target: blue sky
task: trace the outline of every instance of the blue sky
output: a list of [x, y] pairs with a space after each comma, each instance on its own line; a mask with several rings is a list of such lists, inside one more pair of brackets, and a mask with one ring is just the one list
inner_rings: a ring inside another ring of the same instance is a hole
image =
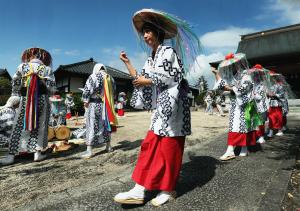
[[54, 71], [59, 65], [73, 63], [85, 60], [92, 57], [97, 61], [125, 71], [125, 67], [119, 60], [118, 56], [121, 49], [126, 51], [137, 69], [141, 68], [145, 60], [146, 55], [138, 43], [137, 39], [132, 26], [131, 19], [134, 12], [143, 8], [152, 8], [162, 10], [174, 14], [191, 23], [203, 46], [203, 53], [198, 58], [203, 67], [191, 77], [196, 78], [200, 73], [209, 76], [208, 62], [221, 59], [227, 52], [235, 51], [241, 35], [254, 32], [299, 23], [300, 21], [300, 0], [184, 0], [105, 0], [4, 0], [0, 0], [1, 11], [0, 28], [0, 68], [7, 68], [11, 76], [20, 62], [20, 55], [24, 49], [35, 46], [45, 48], [52, 54]]

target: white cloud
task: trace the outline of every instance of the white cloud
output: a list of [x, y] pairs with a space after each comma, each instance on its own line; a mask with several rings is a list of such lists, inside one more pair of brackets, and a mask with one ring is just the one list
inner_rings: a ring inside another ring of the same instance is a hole
[[187, 76], [187, 78], [190, 84], [193, 85], [196, 83], [200, 76], [204, 76], [208, 83], [210, 89], [213, 87], [215, 80], [214, 76], [211, 71], [210, 62], [213, 62], [221, 60], [224, 58], [224, 55], [220, 52], [216, 53], [214, 53], [207, 55], [202, 54], [197, 57], [197, 62], [195, 62], [195, 65]]
[[258, 20], [271, 19], [275, 21], [278, 24], [295, 24], [300, 23], [300, 1], [298, 0], [269, 0], [267, 5], [263, 8], [263, 14], [260, 15], [255, 18]]
[[53, 49], [50, 51], [52, 55], [60, 55], [62, 53], [62, 49]]
[[79, 50], [68, 50], [70, 51], [65, 51], [64, 54], [68, 56], [76, 56], [80, 55], [80, 54]]
[[246, 34], [251, 33], [257, 31], [254, 29], [250, 28], [246, 28], [234, 27], [232, 26], [225, 29], [223, 29], [211, 32], [208, 32], [200, 37], [200, 40], [205, 49], [209, 51], [207, 52], [213, 53], [220, 52], [225, 54], [229, 52], [236, 52], [237, 47], [240, 40], [240, 36]]
[[271, 12], [275, 12], [281, 16], [280, 20], [286, 22], [290, 24], [295, 24], [300, 22], [300, 1], [298, 0], [272, 0], [271, 2], [271, 6], [270, 8]]
[[210, 89], [212, 88], [215, 80], [214, 76], [211, 71], [210, 62], [214, 62], [216, 61], [223, 60], [225, 55], [231, 52], [235, 53], [242, 35], [251, 33], [257, 31], [257, 30], [251, 28], [247, 28], [235, 27], [231, 26], [224, 29], [216, 30], [217, 31], [208, 32], [200, 37], [200, 40], [206, 52], [210, 53], [207, 55], [202, 54], [197, 57], [197, 63], [194, 68], [187, 77], [190, 83], [191, 84], [195, 84], [197, 80], [198, 80], [200, 76], [204, 76], [208, 82], [209, 88]]

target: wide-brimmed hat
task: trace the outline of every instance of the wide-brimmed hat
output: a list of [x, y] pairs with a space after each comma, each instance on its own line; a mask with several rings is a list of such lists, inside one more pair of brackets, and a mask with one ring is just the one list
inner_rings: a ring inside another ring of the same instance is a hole
[[60, 95], [54, 95], [52, 96], [48, 99], [52, 102], [61, 102], [63, 100]]
[[178, 32], [176, 24], [171, 20], [173, 19], [168, 18], [168, 14], [161, 11], [156, 10], [152, 9], [143, 9], [136, 12], [133, 17], [133, 23], [135, 28], [139, 33], [143, 33], [143, 27], [145, 23], [150, 23], [157, 27], [160, 31], [161, 30], [165, 32], [165, 39], [169, 39], [174, 37], [176, 36]]
[[44, 65], [49, 66], [51, 66], [52, 62], [52, 58], [50, 53], [44, 49], [36, 47], [31, 47], [33, 48], [29, 48], [23, 51], [21, 58], [22, 62], [30, 62], [30, 61], [32, 57], [33, 56], [38, 59], [42, 61]]
[[224, 60], [220, 63], [218, 68], [222, 68], [238, 62], [244, 59], [246, 59], [246, 58], [245, 54], [241, 53], [233, 54], [234, 53], [230, 53], [225, 56], [225, 60]]

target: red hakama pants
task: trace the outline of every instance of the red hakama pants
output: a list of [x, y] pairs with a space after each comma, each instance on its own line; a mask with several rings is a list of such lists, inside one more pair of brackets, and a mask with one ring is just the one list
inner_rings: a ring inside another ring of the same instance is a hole
[[184, 136], [176, 137], [165, 137], [157, 135], [152, 131], [148, 131], [147, 135], [143, 141], [141, 145], [141, 150], [137, 162], [136, 166], [132, 175], [132, 179], [138, 184], [143, 186], [147, 190], [152, 190], [173, 191], [177, 182], [182, 164], [182, 157], [184, 149], [185, 138]]
[[283, 117], [283, 124], [281, 125], [286, 126], [287, 124], [287, 116], [285, 114]]
[[245, 133], [233, 132], [229, 132], [228, 135], [228, 143], [226, 144], [233, 146], [252, 146], [256, 145], [256, 131], [250, 131], [252, 132]]
[[257, 131], [256, 132], [256, 136], [259, 137], [263, 137], [265, 133], [265, 126], [264, 125], [260, 125]]
[[67, 113], [65, 117], [66, 119], [70, 119], [72, 117], [71, 113]]
[[118, 116], [124, 116], [124, 109], [118, 109]]
[[269, 122], [269, 128], [272, 129], [281, 129], [283, 125], [283, 119], [282, 108], [280, 107], [270, 107], [269, 110], [268, 114]]

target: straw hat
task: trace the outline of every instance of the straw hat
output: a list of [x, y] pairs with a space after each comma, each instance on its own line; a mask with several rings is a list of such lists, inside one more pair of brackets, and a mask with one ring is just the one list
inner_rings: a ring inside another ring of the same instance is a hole
[[241, 53], [233, 54], [234, 53], [230, 53], [225, 56], [225, 60], [224, 60], [220, 63], [218, 68], [222, 68], [228, 66], [237, 62], [241, 61], [241, 60], [246, 58], [245, 54]]
[[52, 62], [52, 58], [50, 53], [44, 49], [35, 47], [31, 48], [30, 48], [23, 51], [22, 56], [21, 58], [22, 62], [30, 62], [30, 61], [33, 56], [38, 59], [42, 61], [44, 65], [49, 66], [51, 66]]
[[176, 36], [178, 31], [177, 28], [176, 24], [170, 19], [166, 13], [157, 10], [151, 9], [143, 9], [136, 12], [133, 17], [133, 22], [134, 26], [137, 31], [138, 32], [142, 34], [143, 32], [143, 25], [146, 23], [150, 23], [154, 25], [161, 30], [165, 32], [165, 39], [169, 39], [174, 37]]

